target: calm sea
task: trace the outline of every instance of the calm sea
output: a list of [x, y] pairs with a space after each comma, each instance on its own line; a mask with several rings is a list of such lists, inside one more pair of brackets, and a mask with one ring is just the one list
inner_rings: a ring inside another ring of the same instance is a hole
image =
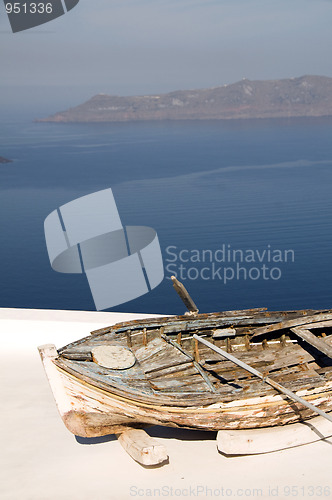
[[332, 308], [332, 118], [318, 119], [223, 121], [155, 122], [113, 124], [46, 124], [23, 121], [2, 123], [0, 155], [15, 159], [14, 163], [0, 165], [0, 223], [1, 231], [0, 264], [1, 273], [0, 306], [7, 307], [95, 310], [94, 304], [85, 276], [55, 273], [50, 267], [44, 239], [43, 222], [47, 215], [62, 204], [89, 193], [111, 187], [124, 225], [145, 225], [155, 228], [159, 237], [165, 265], [165, 279], [158, 287], [144, 296], [115, 308], [119, 311], [180, 314], [185, 309], [171, 286], [170, 275], [177, 272], [202, 312], [264, 306], [271, 309]]

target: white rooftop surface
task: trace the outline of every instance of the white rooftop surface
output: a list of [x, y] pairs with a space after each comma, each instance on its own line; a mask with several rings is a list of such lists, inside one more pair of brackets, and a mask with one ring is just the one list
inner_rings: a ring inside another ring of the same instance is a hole
[[158, 438], [167, 448], [169, 455], [169, 463], [160, 468], [144, 468], [130, 458], [114, 437], [91, 444], [91, 440], [77, 440], [65, 427], [57, 411], [37, 349], [38, 345], [52, 343], [59, 347], [87, 335], [92, 330], [121, 321], [138, 318], [145, 315], [116, 313], [9, 309], [0, 309], [0, 323], [2, 338], [1, 361], [1, 419], [2, 423], [0, 496], [1, 500], [116, 500], [136, 498], [304, 498], [332, 498], [331, 466], [332, 450], [332, 440], [328, 439], [300, 447], [259, 455], [227, 457], [217, 452], [216, 433], [210, 433], [153, 427], [148, 429], [149, 434]]

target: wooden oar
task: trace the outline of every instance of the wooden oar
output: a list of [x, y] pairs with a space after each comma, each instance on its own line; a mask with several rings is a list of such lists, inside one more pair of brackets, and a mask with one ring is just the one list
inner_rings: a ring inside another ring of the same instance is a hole
[[264, 382], [270, 385], [274, 388], [288, 396], [290, 398], [298, 402], [332, 422], [332, 416], [326, 413], [297, 395], [280, 384], [276, 382], [259, 371], [240, 360], [231, 354], [219, 348], [210, 342], [199, 336], [194, 333], [193, 337], [208, 347], [212, 350], [231, 361], [245, 370], [261, 379]]

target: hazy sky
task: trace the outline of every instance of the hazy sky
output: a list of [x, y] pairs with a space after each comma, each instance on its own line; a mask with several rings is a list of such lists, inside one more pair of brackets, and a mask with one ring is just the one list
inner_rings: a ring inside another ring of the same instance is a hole
[[184, 88], [197, 88], [215, 86], [236, 81], [244, 77], [251, 79], [272, 79], [314, 74], [332, 76], [332, 0], [83, 0], [68, 14], [35, 29], [15, 34], [11, 33], [3, 2], [0, 3], [0, 51], [1, 85], [15, 85], [66, 86], [73, 89], [89, 89], [89, 93], [103, 92], [121, 94], [162, 92]]

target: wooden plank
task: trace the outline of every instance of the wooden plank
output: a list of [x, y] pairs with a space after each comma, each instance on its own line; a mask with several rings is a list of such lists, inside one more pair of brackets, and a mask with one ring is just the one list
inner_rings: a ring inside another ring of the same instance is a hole
[[230, 317], [226, 317], [202, 319], [198, 315], [196, 319], [192, 318], [172, 323], [165, 324], [164, 329], [164, 334], [177, 334], [179, 331], [189, 333], [197, 330], [218, 328], [224, 326], [228, 327], [245, 326], [251, 327], [256, 324], [273, 324], [278, 323], [283, 320], [286, 315], [285, 313], [280, 313], [274, 318], [270, 312], [270, 315], [259, 316], [251, 315], [241, 315]]
[[[107, 333], [123, 331], [129, 328], [133, 331], [136, 329], [141, 329], [143, 325], [148, 328], [159, 328], [167, 324], [186, 320], [189, 319], [185, 316], [177, 315], [179, 316], [166, 316], [159, 318], [152, 318], [122, 322], [96, 330], [90, 332], [91, 335], [103, 335]], [[226, 311], [217, 313], [207, 313], [198, 315], [201, 319], [216, 318], [229, 318], [244, 314], [248, 315], [260, 313], [266, 311], [266, 308], [253, 308], [250, 309]]]
[[154, 379], [150, 381], [152, 387], [159, 391], [166, 391], [170, 393], [176, 391], [180, 393], [187, 393], [206, 392], [206, 388], [205, 383], [200, 374], [196, 372], [189, 377], [172, 377], [166, 378]]
[[[174, 346], [169, 343], [165, 343], [162, 339], [158, 338], [149, 343], [148, 347], [138, 349], [135, 353], [137, 359], [138, 359], [143, 370], [147, 374], [166, 369], [183, 363], [188, 361], [188, 356], [183, 352], [177, 349], [174, 349]], [[191, 356], [189, 361], [192, 361]]]
[[163, 377], [168, 378], [166, 377], [172, 376], [181, 372], [191, 374], [197, 372], [193, 366], [191, 361], [188, 359], [183, 362], [179, 363], [172, 366], [168, 366], [159, 370], [155, 370], [151, 372], [146, 373], [147, 380], [152, 380], [157, 379]]
[[251, 331], [251, 339], [259, 335], [265, 334], [274, 331], [281, 330], [287, 328], [295, 327], [311, 323], [319, 322], [328, 320], [332, 320], [332, 315], [329, 311], [329, 313], [323, 313], [309, 316], [305, 317], [300, 317], [295, 319], [283, 321], [276, 324], [269, 325], [257, 328]]
[[307, 343], [312, 346], [319, 351], [331, 358], [332, 358], [332, 347], [331, 347], [326, 343], [318, 338], [307, 329], [306, 329], [299, 327], [293, 327], [295, 328], [291, 328], [291, 331]]
[[224, 328], [222, 329], [218, 329], [214, 330], [212, 335], [213, 339], [219, 339], [227, 337], [235, 337], [236, 333], [236, 330], [233, 328]]
[[306, 324], [306, 328], [308, 329], [323, 328], [328, 327], [328, 328], [332, 327], [332, 320], [326, 320], [328, 321], [314, 322], [316, 323]]
[[[331, 424], [321, 417], [316, 417], [307, 421], [299, 423], [273, 427], [257, 429], [229, 430], [223, 430], [218, 432], [217, 439], [217, 445], [219, 451], [228, 455], [246, 455], [272, 452], [297, 446], [308, 444], [324, 439], [331, 438], [332, 434], [332, 429]], [[332, 440], [327, 441], [332, 445]]]
[[247, 325], [267, 323], [276, 323], [281, 321], [286, 318], [290, 319], [325, 312], [332, 312], [331, 310], [318, 311], [318, 310], [280, 311], [267, 312], [265, 308], [236, 310], [214, 313], [198, 314], [194, 320], [190, 320], [187, 316], [174, 316], [157, 318], [153, 318], [142, 320], [136, 320], [119, 323], [115, 325], [92, 331], [91, 335], [102, 336], [108, 333], [116, 333], [125, 332], [129, 327], [131, 331], [140, 330], [144, 327], [150, 329], [164, 327], [168, 329], [168, 332], [175, 331], [185, 331], [188, 325], [188, 329], [216, 328], [222, 325], [234, 326], [238, 324]]
[[151, 364], [148, 365], [144, 370], [145, 376], [149, 379], [155, 375], [173, 368], [182, 366], [185, 362], [186, 363], [190, 364], [192, 362], [189, 358], [184, 361], [179, 361], [178, 359], [171, 361], [173, 360], [168, 359], [165, 364], [161, 364], [159, 361], [155, 363]]
[[129, 428], [117, 435], [118, 440], [126, 452], [136, 461], [142, 465], [147, 466], [151, 466], [160, 465], [168, 461], [168, 454], [166, 448], [155, 439], [151, 437], [142, 429]]
[[158, 354], [163, 355], [168, 355], [170, 354], [167, 350], [164, 342], [159, 338], [152, 340], [147, 347], [142, 346], [137, 349], [134, 353], [139, 362], [142, 364], [149, 362], [150, 364], [151, 359]]

